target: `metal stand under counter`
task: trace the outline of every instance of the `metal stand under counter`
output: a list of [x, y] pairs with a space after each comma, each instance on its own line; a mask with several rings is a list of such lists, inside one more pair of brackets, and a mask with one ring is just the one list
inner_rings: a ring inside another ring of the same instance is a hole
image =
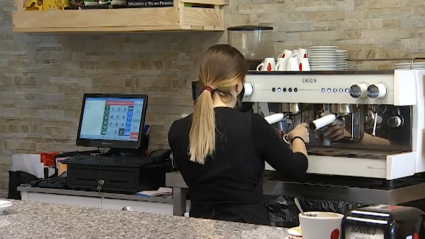
[[[263, 190], [264, 195], [274, 196], [278, 196], [282, 195], [301, 198], [337, 200], [356, 203], [369, 204], [379, 204], [398, 205], [422, 199], [425, 199], [425, 180], [420, 177], [412, 177], [388, 184], [381, 180], [378, 181], [352, 180], [343, 181], [340, 177], [327, 176], [327, 180], [314, 180], [321, 177], [312, 176], [307, 182], [296, 182], [283, 179], [277, 172], [273, 172], [267, 171], [264, 179]], [[187, 209], [186, 203], [187, 199], [188, 188], [179, 171], [166, 174], [166, 187], [173, 187], [173, 215], [184, 215]]]
[[[22, 187], [23, 186], [17, 188], [21, 195], [23, 201], [31, 201], [60, 204], [99, 208], [105, 208], [117, 210], [120, 210], [124, 207], [129, 206], [134, 211], [167, 215], [173, 215], [173, 199], [169, 198], [153, 197], [145, 197], [132, 195], [102, 192], [86, 191], [63, 189], [56, 189], [32, 187]], [[190, 202], [184, 204], [190, 207]]]

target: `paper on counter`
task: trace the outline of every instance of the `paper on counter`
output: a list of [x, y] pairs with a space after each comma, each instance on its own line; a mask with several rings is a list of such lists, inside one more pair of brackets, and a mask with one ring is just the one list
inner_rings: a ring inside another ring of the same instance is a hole
[[160, 187], [158, 190], [154, 191], [143, 191], [136, 193], [137, 196], [154, 197], [164, 196], [171, 195], [172, 193], [172, 188], [168, 188]]
[[11, 171], [15, 172], [18, 171], [22, 171], [30, 174], [33, 175], [38, 178], [44, 178], [44, 166], [41, 162], [41, 156], [38, 154], [18, 154], [16, 155], [12, 155], [12, 162]]

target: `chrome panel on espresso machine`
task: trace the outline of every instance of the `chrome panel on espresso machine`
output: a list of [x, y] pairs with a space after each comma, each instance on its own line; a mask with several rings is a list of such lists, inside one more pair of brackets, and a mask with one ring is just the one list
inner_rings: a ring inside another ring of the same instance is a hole
[[[297, 124], [303, 122], [309, 122], [333, 113], [337, 117], [333, 123], [324, 127], [310, 131], [310, 143], [308, 144], [309, 166], [308, 172], [314, 174], [348, 176], [372, 178], [391, 180], [410, 176], [425, 171], [425, 164], [422, 154], [422, 143], [424, 124], [424, 96], [423, 79], [425, 71], [409, 70], [383, 71], [311, 72], [251, 72], [247, 75], [243, 103], [253, 104], [253, 110], [266, 116], [276, 113], [284, 113], [284, 119], [276, 125], [284, 131], [289, 131]], [[268, 164], [265, 169], [274, 170]]]

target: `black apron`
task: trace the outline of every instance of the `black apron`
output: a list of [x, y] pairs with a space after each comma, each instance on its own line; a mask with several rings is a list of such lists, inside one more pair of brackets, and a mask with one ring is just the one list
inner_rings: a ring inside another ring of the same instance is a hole
[[[268, 214], [267, 208], [262, 202], [254, 203], [249, 203], [254, 201], [255, 196], [252, 192], [242, 197], [246, 201], [238, 203], [233, 202], [231, 203], [198, 202], [196, 200], [196, 195], [191, 201], [191, 209], [189, 215], [191, 217], [208, 219], [228, 221], [264, 225], [270, 225], [270, 220]], [[264, 171], [263, 171], [259, 181], [254, 189], [262, 188], [263, 184], [264, 175]]]
[[266, 206], [262, 204], [244, 204], [240, 205], [232, 204], [227, 204], [211, 205], [205, 204], [191, 203], [190, 217], [218, 220], [237, 222], [253, 224], [266, 225], [270, 225], [270, 222]]

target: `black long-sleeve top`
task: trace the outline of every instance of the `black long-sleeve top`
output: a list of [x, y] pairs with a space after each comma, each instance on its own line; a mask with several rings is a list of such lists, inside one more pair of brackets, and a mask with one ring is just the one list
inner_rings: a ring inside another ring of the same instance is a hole
[[264, 118], [257, 114], [245, 113], [226, 107], [216, 107], [215, 111], [216, 123], [216, 147], [213, 155], [207, 157], [204, 165], [189, 161], [189, 135], [192, 119], [192, 115], [174, 122], [169, 131], [168, 138], [170, 147], [173, 153], [175, 163], [189, 188], [192, 204], [215, 206], [220, 205], [244, 205], [261, 204], [263, 192], [262, 188], [264, 173], [265, 161], [278, 171], [289, 177], [302, 178], [306, 174], [308, 163], [306, 156], [301, 153], [293, 153]]

